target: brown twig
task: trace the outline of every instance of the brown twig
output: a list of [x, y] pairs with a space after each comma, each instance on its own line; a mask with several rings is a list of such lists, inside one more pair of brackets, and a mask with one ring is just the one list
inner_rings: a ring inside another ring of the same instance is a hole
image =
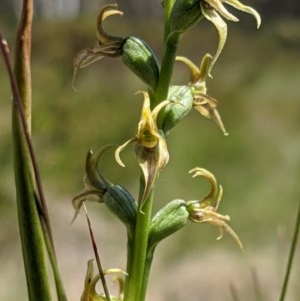
[[88, 214], [87, 209], [84, 202], [83, 201], [83, 206], [84, 208], [87, 221], [90, 235], [93, 248], [95, 257], [96, 259], [97, 265], [99, 272], [100, 277], [105, 294], [106, 299], [107, 301], [111, 301], [107, 285], [103, 269], [101, 263], [97, 247], [93, 233], [90, 220]]
[[298, 210], [295, 223], [292, 240], [291, 243], [286, 269], [282, 286], [280, 294], [279, 301], [284, 301], [286, 294], [289, 281], [291, 273], [291, 269], [293, 264], [293, 262], [295, 255], [295, 251], [297, 246], [297, 242], [299, 234], [300, 222], [300, 202], [298, 205]]

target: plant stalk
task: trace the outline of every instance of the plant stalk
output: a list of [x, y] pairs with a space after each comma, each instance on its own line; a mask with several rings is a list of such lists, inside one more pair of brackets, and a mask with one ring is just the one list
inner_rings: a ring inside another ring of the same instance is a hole
[[[133, 246], [131, 250], [130, 259], [130, 265], [127, 272], [128, 272], [129, 276], [127, 280], [125, 288], [124, 301], [144, 301], [145, 296], [141, 296], [142, 289], [145, 284], [144, 281], [148, 279], [148, 277], [145, 277], [145, 267], [147, 255], [148, 237], [152, 214], [153, 192], [153, 188], [142, 209], [141, 208], [141, 202], [139, 202], [135, 232], [133, 242]], [[144, 185], [144, 181], [143, 176], [141, 176], [140, 185], [140, 198], [143, 193]]]
[[148, 252], [146, 259], [144, 271], [144, 276], [140, 297], [141, 295], [141, 300], [144, 300], [146, 296], [148, 284], [149, 277], [152, 263], [153, 257], [153, 252], [151, 251], [152, 252]]
[[[151, 192], [142, 209], [139, 201], [135, 234], [133, 241], [133, 246], [128, 257], [128, 271], [129, 277], [127, 277], [124, 297], [124, 301], [144, 301], [145, 299], [152, 260], [152, 256], [149, 257], [147, 248], [148, 246], [148, 237], [152, 214], [153, 194], [153, 187]], [[170, 0], [165, 2], [166, 8], [165, 24], [164, 53], [161, 66], [160, 75], [155, 95], [151, 95], [151, 106], [154, 107], [167, 98], [170, 83], [173, 71], [174, 64], [180, 36], [178, 33], [169, 34], [169, 25], [168, 23], [169, 17], [174, 0]], [[145, 184], [144, 181], [143, 176], [141, 176], [140, 183], [140, 200], [143, 193]]]
[[[33, 10], [33, 4], [31, 0], [24, 0], [18, 34], [17, 35], [15, 55], [15, 75], [17, 87], [12, 87], [14, 98], [12, 117], [13, 136], [14, 148], [14, 163], [19, 225], [22, 247], [28, 291], [29, 301], [37, 301], [41, 300], [46, 301], [51, 300], [50, 286], [48, 278], [44, 246], [45, 248], [43, 233], [36, 201], [35, 187], [29, 148], [26, 139], [26, 133], [30, 136], [31, 130], [31, 71], [30, 67], [31, 61], [31, 33]], [[22, 122], [22, 118], [19, 108], [16, 104], [19, 100], [25, 117], [25, 126]]]
[[29, 300], [51, 300], [50, 285], [48, 278], [48, 272], [45, 253], [45, 245], [46, 245], [53, 270], [57, 292], [58, 300], [63, 301], [67, 300], [58, 270], [48, 212], [44, 196], [38, 167], [34, 151], [31, 140], [31, 104], [32, 100], [31, 83], [31, 35], [33, 12], [33, 0], [24, 0], [22, 10], [16, 41], [15, 58], [15, 66], [13, 70], [9, 55], [9, 47], [1, 35], [1, 48], [10, 80], [13, 94], [12, 121], [14, 152], [14, 163], [19, 227], [28, 292]]
[[280, 294], [279, 301], [284, 301], [286, 294], [292, 266], [296, 248], [297, 244], [297, 240], [299, 235], [300, 221], [300, 201], [298, 207], [298, 212], [296, 218], [295, 226], [293, 235], [290, 249], [289, 254], [286, 270], [283, 283]]
[[179, 43], [180, 38], [180, 34], [177, 32], [173, 32], [175, 33], [170, 34], [166, 40], [164, 44], [164, 50], [161, 67], [159, 79], [156, 91], [155, 104], [151, 106], [154, 107], [161, 102], [167, 99], [168, 91], [170, 84], [172, 76], [174, 64]]
[[169, 22], [172, 9], [173, 5], [175, 1], [176, 0], [168, 0], [164, 1], [164, 35], [164, 41], [166, 41], [170, 33], [170, 26]]

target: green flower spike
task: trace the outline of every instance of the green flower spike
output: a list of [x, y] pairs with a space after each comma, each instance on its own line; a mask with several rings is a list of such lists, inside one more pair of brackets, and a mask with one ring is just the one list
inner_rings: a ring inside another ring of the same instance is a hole
[[193, 107], [201, 114], [205, 117], [213, 120], [217, 124], [224, 134], [224, 135], [228, 135], [220, 116], [216, 108], [218, 103], [218, 101], [207, 94], [206, 80], [209, 73], [209, 69], [211, 65], [212, 59], [212, 55], [206, 54], [202, 60], [199, 68], [192, 62], [188, 58], [180, 56], [176, 56], [176, 60], [185, 63], [188, 67], [190, 71], [190, 80], [189, 85], [191, 88], [193, 96]]
[[88, 48], [81, 51], [76, 55], [73, 62], [74, 70], [73, 79], [73, 83], [78, 70], [78, 69], [86, 67], [97, 61], [101, 59], [105, 56], [110, 57], [116, 57], [121, 56], [122, 52], [122, 46], [124, 39], [120, 37], [112, 36], [108, 34], [103, 30], [102, 23], [107, 17], [114, 15], [123, 15], [123, 12], [118, 9], [117, 4], [104, 5], [98, 16], [97, 23], [97, 36], [98, 40], [96, 46], [92, 48]]
[[234, 230], [228, 225], [230, 218], [228, 215], [224, 215], [217, 213], [218, 208], [223, 194], [223, 190], [221, 186], [219, 186], [219, 195], [216, 204], [212, 205], [213, 200], [217, 194], [218, 190], [218, 187], [216, 179], [213, 174], [205, 169], [201, 168], [195, 168], [189, 171], [189, 173], [193, 173], [193, 177], [201, 176], [205, 178], [209, 181], [211, 185], [211, 189], [208, 195], [199, 201], [190, 201], [187, 204], [189, 213], [190, 211], [189, 219], [196, 223], [209, 223], [219, 228], [220, 234], [217, 239], [218, 241], [222, 238], [225, 231], [231, 235], [235, 240], [241, 249], [243, 250], [243, 246], [238, 236]]
[[230, 21], [237, 22], [240, 20], [232, 14], [224, 7], [223, 3], [225, 3], [232, 6], [238, 10], [248, 13], [254, 16], [256, 20], [257, 24], [257, 28], [259, 28], [261, 23], [261, 18], [257, 11], [250, 7], [244, 5], [240, 2], [236, 0], [200, 0], [200, 6], [203, 14], [206, 19], [213, 23], [217, 30], [219, 35], [219, 40], [218, 47], [213, 59], [210, 64], [208, 72], [209, 76], [211, 76], [211, 71], [219, 56], [223, 48], [227, 38], [227, 25], [220, 16], [220, 15]]
[[[88, 263], [83, 292], [80, 300], [83, 301], [105, 301], [107, 300], [104, 294], [99, 295], [96, 291], [96, 287], [97, 283], [100, 279], [100, 278], [99, 274], [95, 276], [94, 277], [94, 273], [93, 260], [89, 260]], [[117, 277], [113, 280], [117, 280], [119, 283], [119, 297], [111, 296], [110, 295], [110, 300], [113, 301], [118, 301], [122, 300], [123, 293], [124, 289], [124, 279], [120, 277]], [[104, 270], [104, 275], [115, 274], [120, 274], [127, 275], [127, 273], [119, 269], [112, 268], [114, 269], [109, 269], [105, 271]]]
[[119, 166], [126, 167], [120, 158], [120, 153], [131, 143], [136, 143], [135, 151], [138, 159], [138, 162], [142, 170], [144, 177], [144, 189], [143, 194], [139, 203], [141, 210], [153, 186], [154, 181], [159, 173], [166, 165], [169, 159], [169, 155], [165, 139], [162, 134], [158, 129], [157, 124], [157, 118], [159, 113], [162, 108], [172, 102], [167, 100], [164, 101], [159, 104], [151, 111], [150, 104], [150, 99], [148, 93], [143, 91], [139, 91], [144, 95], [144, 102], [136, 136], [130, 139], [116, 149], [115, 158]]

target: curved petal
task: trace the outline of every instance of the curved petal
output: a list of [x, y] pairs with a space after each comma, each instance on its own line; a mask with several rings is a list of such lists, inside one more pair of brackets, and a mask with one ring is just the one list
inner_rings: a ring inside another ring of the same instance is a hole
[[158, 115], [162, 109], [163, 108], [167, 105], [171, 103], [176, 103], [176, 101], [170, 100], [165, 100], [161, 102], [152, 110], [152, 118], [156, 125]]
[[136, 137], [133, 138], [127, 141], [116, 149], [115, 154], [115, 159], [118, 164], [123, 167], [125, 167], [125, 166], [121, 159], [120, 158], [120, 153], [131, 143], [137, 141]]
[[72, 85], [75, 90], [74, 84], [75, 78], [77, 74], [78, 69], [86, 67], [99, 60], [103, 58], [103, 55], [101, 51], [98, 47], [93, 47], [95, 48], [89, 48], [82, 50], [76, 54], [73, 61], [74, 73], [73, 71]]
[[222, 51], [226, 41], [227, 37], [227, 26], [223, 19], [219, 16], [215, 10], [211, 9], [208, 9], [201, 1], [200, 5], [201, 5], [202, 12], [205, 18], [213, 23], [217, 30], [218, 31], [219, 39], [217, 50], [209, 67], [208, 74], [211, 78], [211, 71], [219, 56]]
[[97, 202], [102, 202], [101, 198], [101, 194], [98, 190], [94, 189], [88, 189], [90, 190], [85, 190], [73, 199], [72, 202], [73, 208], [75, 209], [75, 213], [71, 223], [73, 223], [77, 217], [82, 206], [86, 199], [92, 196], [93, 197], [97, 197]]
[[232, 6], [238, 10], [245, 12], [252, 15], [256, 20], [257, 24], [257, 28], [259, 28], [261, 24], [261, 18], [259, 14], [256, 10], [251, 7], [244, 5], [240, 2], [237, 0], [227, 0], [224, 2]]
[[103, 53], [102, 53], [100, 48], [98, 47], [93, 47], [95, 48], [90, 48], [84, 49], [77, 53], [73, 61], [73, 65], [75, 69], [78, 69], [86, 67], [99, 60], [103, 58]]
[[202, 208], [209, 206], [210, 206], [213, 199], [216, 195], [218, 190], [217, 181], [215, 177], [212, 173], [207, 170], [203, 168], [201, 168], [197, 167], [189, 171], [190, 174], [194, 174], [192, 176], [193, 178], [199, 176], [201, 176], [205, 178], [209, 181], [211, 185], [210, 191], [202, 200], [198, 201]]
[[117, 4], [108, 4], [110, 5], [105, 5], [101, 10], [98, 16], [97, 21], [97, 37], [101, 45], [109, 42], [115, 40], [113, 41], [118, 41], [122, 40], [123, 42], [123, 38], [112, 36], [108, 34], [103, 30], [102, 23], [107, 17], [114, 15], [123, 15], [123, 11], [119, 10]]
[[179, 61], [185, 63], [188, 67], [190, 71], [190, 85], [195, 88], [196, 91], [202, 93], [206, 93], [206, 80], [209, 73], [211, 63], [213, 59], [211, 55], [207, 53], [203, 57], [200, 64], [200, 68], [197, 67], [192, 61], [187, 58], [182, 56], [177, 56], [175, 61]]
[[160, 135], [158, 145], [154, 148], [149, 149], [144, 147], [140, 144], [137, 144], [136, 149], [136, 153], [138, 160], [139, 166], [141, 167], [144, 177], [144, 181], [145, 181], [143, 194], [139, 203], [139, 207], [141, 211], [153, 187], [153, 183], [160, 172], [166, 165], [169, 159], [169, 155], [166, 142], [164, 138]]
[[85, 164], [86, 171], [86, 175], [88, 183], [92, 186], [97, 188], [101, 190], [105, 189], [107, 186], [111, 186], [112, 185], [98, 170], [98, 165], [100, 157], [104, 154], [105, 150], [106, 151], [114, 145], [108, 145], [104, 147], [103, 147], [95, 153], [91, 150], [88, 153], [86, 159], [86, 166]]
[[[213, 58], [210, 54], [206, 53], [203, 57], [201, 61], [201, 62], [199, 70], [199, 81], [202, 82], [206, 82], [207, 77], [209, 74], [211, 67], [210, 68]], [[205, 90], [204, 94], [206, 92]]]
[[198, 111], [200, 114], [209, 119], [212, 119], [219, 127], [222, 131], [225, 136], [229, 135], [224, 126], [220, 115], [217, 109], [216, 110], [217, 104], [217, 100], [211, 97], [206, 94], [201, 93], [197, 93], [194, 97], [194, 101], [193, 105], [194, 109]]
[[222, 3], [222, 2], [226, 2], [228, 1], [212, 0], [208, 0], [206, 1], [205, 1], [208, 5], [212, 7], [225, 18], [229, 20], [234, 22], [238, 22], [240, 20], [232, 14], [226, 9]]
[[187, 58], [183, 56], [177, 56], [175, 60], [183, 63], [187, 65], [189, 69], [190, 73], [190, 84], [194, 84], [199, 80], [200, 76], [200, 71], [198, 67], [190, 60]]

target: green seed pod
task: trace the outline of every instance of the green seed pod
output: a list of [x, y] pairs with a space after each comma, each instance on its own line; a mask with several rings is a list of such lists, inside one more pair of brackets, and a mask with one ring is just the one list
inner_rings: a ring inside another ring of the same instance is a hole
[[170, 31], [173, 32], [183, 32], [185, 31], [194, 25], [203, 17], [202, 12], [200, 6], [200, 0], [176, 0], [172, 8], [171, 14], [170, 17]]
[[178, 230], [185, 226], [189, 218], [189, 214], [186, 203], [184, 200], [177, 199], [170, 202], [160, 210], [156, 214], [152, 219], [150, 229], [149, 235], [148, 250], [153, 251], [156, 246], [160, 241], [169, 236]]
[[128, 190], [123, 187], [119, 185], [113, 185], [108, 187], [107, 188], [102, 197], [103, 201], [114, 214], [123, 222], [127, 229], [130, 236], [132, 236], [136, 221], [137, 211], [137, 206], [133, 197], [128, 191]]
[[193, 107], [193, 95], [189, 86], [171, 86], [168, 93], [168, 99], [175, 102], [167, 105], [162, 112], [160, 117], [161, 128], [165, 134], [166, 134], [190, 112]]
[[147, 43], [142, 40], [135, 37], [126, 38], [122, 47], [122, 59], [125, 65], [136, 75], [145, 83], [154, 90], [155, 90], [159, 76], [159, 69], [158, 65], [157, 60], [152, 50]]

